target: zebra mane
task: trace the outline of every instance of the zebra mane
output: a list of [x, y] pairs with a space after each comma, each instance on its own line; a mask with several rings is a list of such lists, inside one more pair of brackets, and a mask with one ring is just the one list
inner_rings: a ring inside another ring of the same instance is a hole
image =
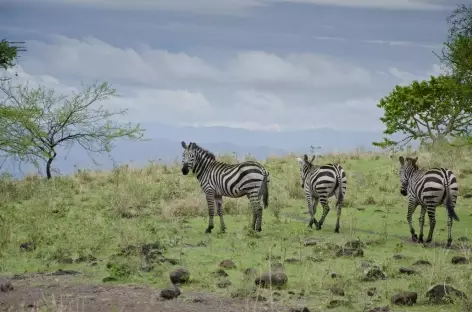
[[213, 160], [216, 160], [216, 158], [214, 154], [207, 150], [201, 147], [197, 144], [194, 142], [192, 142], [188, 145], [194, 149], [199, 151], [208, 157]]

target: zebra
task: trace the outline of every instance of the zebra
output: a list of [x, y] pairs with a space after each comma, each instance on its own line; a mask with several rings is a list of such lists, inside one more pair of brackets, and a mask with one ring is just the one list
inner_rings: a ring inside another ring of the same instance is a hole
[[[418, 157], [413, 158], [400, 156], [399, 159], [401, 166], [399, 170], [399, 174], [401, 185], [400, 193], [404, 196], [408, 196], [408, 206], [407, 219], [413, 241], [423, 243], [423, 230], [426, 212], [428, 215], [430, 224], [429, 233], [425, 243], [431, 243], [436, 222], [435, 217], [435, 209], [442, 204], [446, 206], [448, 214], [447, 227], [448, 225], [448, 238], [446, 247], [450, 249], [452, 241], [452, 220], [460, 221], [454, 210], [458, 194], [458, 186], [456, 177], [452, 171], [443, 167], [437, 167], [429, 169], [419, 169], [417, 162]], [[412, 215], [418, 205], [422, 206], [419, 219], [420, 231], [419, 238], [416, 234], [412, 224]]]
[[[312, 228], [313, 223], [319, 231], [330, 209], [328, 203], [328, 198], [334, 195], [337, 200], [337, 220], [334, 232], [339, 234], [341, 210], [346, 191], [347, 183], [346, 173], [342, 167], [338, 164], [313, 165], [315, 154], [309, 161], [306, 153], [303, 158], [297, 157], [296, 159], [300, 166], [300, 171], [301, 187], [305, 190], [306, 200], [308, 205], [308, 209], [311, 217], [308, 227]], [[315, 220], [316, 208], [319, 201], [323, 208], [323, 213], [319, 221]]]
[[269, 172], [259, 163], [255, 161], [247, 161], [236, 164], [228, 164], [223, 162], [217, 161], [214, 154], [202, 148], [192, 141], [187, 145], [183, 140], [181, 143], [184, 150], [182, 157], [182, 175], [188, 175], [190, 168], [196, 176], [206, 197], [209, 215], [209, 223], [205, 233], [210, 233], [214, 227], [214, 221], [213, 223], [215, 202], [217, 205], [217, 211], [220, 221], [220, 230], [223, 234], [226, 230], [226, 226], [223, 218], [222, 201], [222, 197], [238, 198], [243, 196], [247, 196], [252, 206], [253, 210], [252, 229], [258, 232], [262, 231], [261, 225], [262, 221], [262, 207], [260, 202], [261, 198], [265, 209], [268, 207], [268, 200], [269, 196], [268, 185], [270, 181]]

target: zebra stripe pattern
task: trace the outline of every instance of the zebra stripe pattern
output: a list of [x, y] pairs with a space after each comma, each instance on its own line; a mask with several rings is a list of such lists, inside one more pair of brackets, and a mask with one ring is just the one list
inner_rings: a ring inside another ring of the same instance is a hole
[[[339, 234], [340, 223], [340, 219], [343, 201], [346, 192], [347, 182], [346, 174], [343, 168], [338, 164], [313, 165], [315, 154], [310, 161], [305, 153], [303, 160], [300, 156], [296, 158], [300, 166], [300, 170], [301, 186], [305, 191], [308, 208], [311, 218], [308, 226], [311, 227], [315, 224], [317, 230], [320, 230], [330, 209], [328, 203], [328, 199], [334, 195], [337, 200], [337, 219], [334, 232]], [[323, 208], [323, 213], [319, 221], [315, 220], [316, 209], [319, 201]]]
[[[399, 161], [401, 165], [399, 172], [401, 187], [400, 193], [404, 196], [408, 196], [408, 208], [407, 219], [412, 237], [413, 241], [423, 243], [423, 230], [426, 212], [428, 214], [430, 225], [429, 232], [425, 243], [431, 243], [436, 222], [435, 217], [435, 211], [436, 207], [442, 204], [446, 206], [448, 214], [447, 227], [448, 225], [448, 238], [446, 247], [451, 247], [452, 241], [452, 220], [460, 221], [454, 210], [458, 194], [458, 186], [456, 177], [452, 171], [446, 168], [440, 167], [428, 169], [419, 169], [417, 162], [418, 157], [414, 158], [400, 156]], [[419, 238], [416, 234], [412, 224], [412, 215], [418, 205], [422, 206], [419, 220], [420, 230]]]
[[206, 197], [209, 215], [209, 220], [208, 227], [205, 232], [210, 234], [214, 226], [214, 215], [215, 201], [217, 206], [217, 211], [220, 221], [220, 229], [223, 234], [226, 229], [223, 217], [222, 200], [223, 196], [234, 198], [238, 198], [243, 196], [247, 196], [253, 208], [253, 212], [252, 229], [259, 232], [262, 231], [262, 207], [260, 202], [261, 198], [265, 209], [267, 208], [269, 195], [268, 186], [270, 179], [268, 171], [259, 163], [254, 161], [248, 161], [237, 164], [228, 164], [223, 162], [217, 161], [215, 155], [192, 142], [187, 145], [183, 140], [181, 143], [184, 150], [182, 157], [182, 171], [183, 175], [188, 175], [190, 168], [196, 176]]

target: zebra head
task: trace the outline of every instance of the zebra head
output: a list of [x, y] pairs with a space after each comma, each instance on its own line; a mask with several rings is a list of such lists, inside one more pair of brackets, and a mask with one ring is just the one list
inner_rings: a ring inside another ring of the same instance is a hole
[[313, 155], [311, 159], [312, 160], [309, 160], [307, 155], [305, 154], [303, 158], [297, 157], [296, 159], [300, 166], [300, 174], [301, 184], [301, 188], [304, 188], [304, 183], [307, 175], [310, 170], [313, 166], [313, 164], [312, 163], [316, 156], [317, 155]]
[[183, 176], [188, 174], [190, 169], [194, 170], [195, 158], [195, 143], [190, 142], [188, 145], [183, 141], [181, 142], [183, 149], [184, 147], [184, 151], [182, 154], [182, 172]]
[[401, 166], [399, 170], [399, 173], [401, 185], [400, 193], [404, 196], [407, 196], [407, 190], [409, 182], [409, 180], [412, 175], [418, 168], [417, 163], [418, 157], [412, 158], [409, 157], [403, 158], [403, 156], [400, 156], [399, 159]]

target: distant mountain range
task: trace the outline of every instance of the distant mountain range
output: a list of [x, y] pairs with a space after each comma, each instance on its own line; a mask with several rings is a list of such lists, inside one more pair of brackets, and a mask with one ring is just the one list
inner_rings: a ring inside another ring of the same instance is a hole
[[[217, 154], [230, 154], [235, 153], [241, 156], [250, 154], [259, 159], [264, 159], [270, 155], [282, 156], [291, 153], [310, 153], [310, 146], [320, 146], [317, 152], [321, 154], [329, 152], [346, 152], [357, 148], [372, 149], [371, 143], [381, 139], [382, 134], [377, 132], [357, 131], [342, 131], [326, 128], [310, 130], [286, 132], [275, 132], [253, 131], [235, 128], [223, 127], [178, 127], [159, 124], [141, 124], [146, 130], [146, 137], [149, 141], [132, 141], [120, 140], [116, 142], [116, 146], [110, 155], [98, 155], [94, 157], [100, 165], [94, 165], [85, 151], [77, 146], [68, 151], [64, 150], [59, 150], [54, 166], [61, 174], [70, 174], [78, 168], [99, 169], [110, 169], [115, 164], [132, 163], [136, 166], [141, 166], [152, 160], [164, 163], [170, 163], [176, 160], [180, 161], [182, 152], [181, 141], [190, 142], [195, 142], [205, 148]], [[4, 164], [2, 171], [7, 171], [13, 173], [15, 177], [20, 177], [25, 173], [32, 170], [31, 166], [24, 165], [20, 168], [9, 162]]]

